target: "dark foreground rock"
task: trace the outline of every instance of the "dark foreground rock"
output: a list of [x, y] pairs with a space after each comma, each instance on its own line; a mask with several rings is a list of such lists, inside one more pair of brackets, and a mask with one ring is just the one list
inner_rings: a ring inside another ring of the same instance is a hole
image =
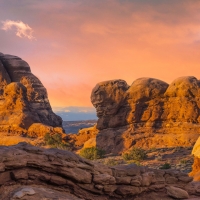
[[[31, 199], [38, 200], [43, 198], [52, 199], [86, 199], [91, 200], [95, 199], [99, 200], [116, 199], [134, 199], [138, 200], [147, 199], [147, 198], [156, 200], [161, 199], [172, 199], [191, 198], [198, 197], [200, 184], [199, 183], [191, 182], [192, 178], [181, 172], [170, 170], [155, 170], [137, 166], [133, 164], [116, 166], [111, 168], [103, 165], [93, 163], [78, 156], [72, 152], [55, 149], [43, 149], [32, 146], [25, 143], [21, 143], [15, 146], [11, 146], [7, 147], [3, 146], [0, 147], [0, 199], [8, 200], [11, 199]], [[52, 196], [49, 195], [50, 192]]]

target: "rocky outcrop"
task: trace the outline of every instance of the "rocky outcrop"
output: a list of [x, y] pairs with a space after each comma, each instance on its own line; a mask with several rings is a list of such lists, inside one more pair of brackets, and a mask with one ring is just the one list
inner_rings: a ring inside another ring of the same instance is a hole
[[77, 134], [67, 134], [65, 138], [65, 140], [69, 142], [74, 147], [78, 149], [80, 149], [80, 147], [88, 148], [91, 147], [96, 146], [96, 137], [99, 131], [96, 127], [96, 124], [94, 127], [84, 128], [80, 130], [79, 131]]
[[193, 157], [194, 155], [194, 162], [192, 168], [192, 173], [191, 171], [190, 176], [192, 176], [193, 177], [195, 181], [200, 181], [200, 137], [199, 137], [194, 146], [192, 152]]
[[91, 97], [91, 101], [96, 109], [98, 118], [97, 127], [100, 130], [97, 136], [96, 142], [98, 147], [105, 150], [109, 153], [119, 153], [133, 146], [137, 146], [145, 148], [158, 147], [192, 146], [193, 146], [200, 134], [200, 81], [191, 76], [178, 78], [169, 85], [163, 81], [151, 78], [141, 78], [134, 81], [131, 86], [128, 86], [126, 82], [122, 80], [114, 80], [98, 83], [92, 91]]
[[47, 92], [45, 88], [37, 77], [32, 74], [28, 63], [24, 61], [20, 58], [15, 56], [9, 55], [5, 55], [0, 52], [0, 131], [17, 132], [26, 132], [31, 125], [35, 123], [39, 123], [50, 126], [55, 127], [62, 127], [62, 121], [60, 117], [54, 114], [52, 110], [48, 99]]
[[[140, 167], [134, 164], [128, 165], [121, 165], [113, 167], [109, 167], [91, 162], [82, 158], [71, 152], [55, 149], [43, 149], [29, 145], [25, 143], [17, 144], [19, 145], [6, 147], [4, 146], [0, 146], [0, 199], [8, 200], [9, 199], [17, 199], [19, 196], [23, 199], [31, 199], [38, 200], [48, 196], [51, 191], [51, 199], [56, 196], [57, 198], [72, 195], [70, 199], [95, 199], [99, 200], [114, 199], [134, 199], [138, 200], [147, 199], [147, 198], [157, 200], [162, 198], [167, 199], [197, 197], [199, 195], [198, 190], [199, 184], [191, 182], [193, 180], [185, 174], [177, 171], [169, 170], [157, 170], [149, 169], [146, 167]], [[41, 193], [37, 191], [44, 191]], [[41, 196], [46, 194], [47, 196]]]

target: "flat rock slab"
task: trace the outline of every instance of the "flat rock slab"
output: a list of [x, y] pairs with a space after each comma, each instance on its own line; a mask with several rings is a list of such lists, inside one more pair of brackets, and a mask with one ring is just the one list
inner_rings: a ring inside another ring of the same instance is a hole
[[[60, 192], [56, 190], [43, 187], [44, 186], [39, 187], [35, 186], [30, 186], [28, 187], [20, 187], [13, 189], [10, 193], [7, 197], [4, 197], [4, 200], [18, 200], [16, 199], [25, 200], [84, 200], [79, 198], [67, 192]], [[11, 190], [12, 190], [12, 188], [10, 188]]]

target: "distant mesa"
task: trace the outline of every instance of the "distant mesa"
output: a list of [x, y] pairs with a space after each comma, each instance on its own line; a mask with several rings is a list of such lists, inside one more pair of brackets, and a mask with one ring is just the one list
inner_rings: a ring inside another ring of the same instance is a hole
[[53, 130], [53, 128], [58, 127], [62, 130], [62, 119], [53, 112], [49, 102], [46, 89], [41, 82], [36, 76], [31, 73], [31, 70], [27, 62], [16, 56], [4, 54], [0, 53], [0, 132], [20, 133], [29, 134], [29, 129], [31, 126], [31, 134], [34, 135], [34, 130], [38, 130], [47, 129]]
[[115, 80], [105, 81], [97, 84], [92, 91], [91, 97], [91, 101], [95, 108], [98, 116], [97, 127], [100, 130], [96, 137], [96, 146], [105, 150], [109, 153], [119, 153], [124, 151], [133, 146], [144, 147], [142, 148], [162, 147], [193, 146], [200, 134], [200, 82], [196, 77], [191, 76], [177, 78], [169, 85], [163, 81], [152, 78], [141, 78], [134, 81], [130, 87], [124, 80]]

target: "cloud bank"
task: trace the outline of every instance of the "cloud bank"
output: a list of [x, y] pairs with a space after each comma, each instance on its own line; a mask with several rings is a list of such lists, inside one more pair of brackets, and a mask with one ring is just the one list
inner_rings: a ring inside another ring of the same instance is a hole
[[33, 30], [29, 25], [22, 22], [23, 21], [19, 21], [5, 20], [7, 21], [2, 21], [3, 24], [2, 29], [3, 30], [7, 31], [8, 30], [12, 30], [13, 28], [16, 29], [16, 35], [21, 38], [25, 37], [31, 40], [37, 39], [31, 34], [33, 34]]

